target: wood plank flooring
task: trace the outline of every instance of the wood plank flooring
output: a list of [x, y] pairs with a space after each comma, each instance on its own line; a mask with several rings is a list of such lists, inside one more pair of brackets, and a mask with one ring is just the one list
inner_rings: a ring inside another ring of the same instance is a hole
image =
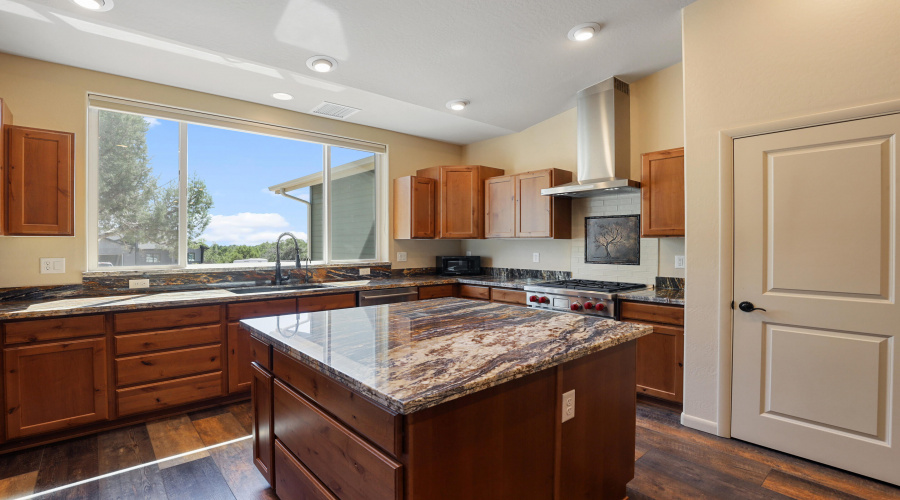
[[[43, 495], [40, 499], [146, 499], [150, 500], [275, 499], [274, 493], [252, 464], [252, 441], [245, 439], [197, 453], [189, 452], [249, 436], [251, 431], [250, 403], [244, 402], [156, 421], [15, 453], [0, 456], [0, 499], [18, 498], [188, 452], [187, 456], [142, 467]], [[640, 398], [638, 402], [635, 459], [635, 479], [629, 484], [628, 495], [631, 500], [654, 499], [900, 499], [900, 488], [736, 440], [724, 439], [683, 427], [679, 423], [680, 409], [648, 398]]]

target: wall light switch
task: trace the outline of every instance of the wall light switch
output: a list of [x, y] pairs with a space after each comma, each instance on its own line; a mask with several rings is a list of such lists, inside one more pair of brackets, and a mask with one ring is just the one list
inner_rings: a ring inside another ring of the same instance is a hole
[[400, 262], [406, 262], [407, 260], [407, 252], [398, 252], [397, 255], [397, 261]]
[[574, 389], [563, 394], [562, 401], [562, 423], [574, 418], [575, 413], [575, 391]]
[[137, 279], [135, 280], [129, 280], [129, 289], [147, 288], [151, 287], [150, 286], [150, 279]]
[[677, 255], [679, 256], [675, 256], [675, 263], [674, 268], [677, 269], [684, 269], [685, 267], [685, 256], [681, 255]]
[[370, 275], [370, 268], [360, 268], [359, 271], [359, 275], [363, 276], [366, 275]]
[[40, 274], [65, 273], [65, 258], [40, 258]]
[[471, 254], [472, 256], [471, 251], [466, 251], [466, 256], [471, 256]]
[[533, 253], [533, 262], [536, 263], [540, 262], [540, 255], [538, 252], [534, 252], [536, 253]]

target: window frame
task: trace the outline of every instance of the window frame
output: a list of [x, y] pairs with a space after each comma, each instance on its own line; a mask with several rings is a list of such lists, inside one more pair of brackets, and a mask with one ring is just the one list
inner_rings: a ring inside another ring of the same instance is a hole
[[[323, 146], [322, 164], [323, 182], [323, 260], [311, 262], [315, 264], [332, 264], [384, 262], [388, 254], [389, 237], [388, 233], [389, 157], [388, 145], [383, 144], [217, 114], [96, 94], [87, 94], [87, 153], [86, 212], [87, 237], [85, 269], [89, 272], [111, 272], [144, 270], [235, 269], [251, 267], [274, 267], [275, 263], [221, 264], [193, 264], [188, 262], [187, 205], [189, 173], [188, 168], [188, 124], [194, 124], [319, 144]], [[98, 219], [99, 215], [99, 159], [98, 151], [99, 113], [102, 110], [163, 119], [179, 123], [179, 172], [178, 263], [169, 265], [157, 265], [99, 267]], [[332, 146], [374, 153], [375, 191], [375, 256], [371, 259], [332, 259], [331, 154]], [[312, 228], [307, 228], [308, 239]]]

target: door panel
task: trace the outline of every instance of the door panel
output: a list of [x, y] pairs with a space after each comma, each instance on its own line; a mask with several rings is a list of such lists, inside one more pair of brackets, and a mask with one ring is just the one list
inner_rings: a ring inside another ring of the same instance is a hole
[[541, 190], [552, 187], [552, 170], [546, 170], [528, 174], [524, 174], [516, 177], [517, 194], [520, 211], [520, 215], [517, 221], [517, 237], [552, 237], [552, 230], [551, 223], [552, 219], [551, 206], [552, 196], [541, 196]]
[[900, 431], [900, 373], [896, 365], [900, 308], [897, 304], [897, 217], [896, 134], [900, 129], [900, 114], [738, 139], [734, 141], [735, 169], [735, 304], [747, 301], [764, 310], [734, 312], [732, 433], [735, 437], [900, 485], [900, 447], [890, 435]]

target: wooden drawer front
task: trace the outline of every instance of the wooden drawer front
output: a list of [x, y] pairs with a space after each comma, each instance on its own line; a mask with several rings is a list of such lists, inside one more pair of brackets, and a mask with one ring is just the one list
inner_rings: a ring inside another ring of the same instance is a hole
[[250, 336], [249, 344], [250, 342], [250, 363], [255, 362], [265, 369], [270, 371], [272, 370], [271, 353], [272, 349], [269, 345]]
[[274, 486], [280, 500], [338, 500], [338, 497], [334, 496], [305, 466], [290, 453], [281, 441], [276, 439], [275, 444], [275, 482]]
[[356, 293], [344, 293], [341, 294], [318, 296], [303, 298], [298, 298], [298, 312], [311, 312], [356, 307]]
[[520, 305], [526, 305], [526, 292], [522, 290], [515, 290], [499, 288], [491, 288], [491, 301]]
[[274, 433], [300, 461], [332, 491], [339, 491], [343, 500], [392, 500], [401, 498], [402, 465], [384, 454], [302, 397], [291, 390], [276, 378], [274, 393]]
[[220, 322], [220, 306], [203, 306], [199, 307], [177, 308], [114, 314], [114, 331], [121, 332], [159, 329], [186, 326]]
[[362, 435], [395, 456], [401, 456], [401, 417], [349, 389], [337, 382], [296, 361], [277, 350], [273, 350], [273, 363], [275, 376], [320, 405]]
[[296, 298], [286, 299], [231, 304], [227, 305], [227, 316], [229, 321], [236, 321], [242, 319], [289, 314], [296, 312]]
[[441, 285], [418, 287], [418, 299], [423, 300], [435, 298], [453, 297], [456, 294], [454, 289], [455, 285], [451, 284]]
[[684, 323], [684, 309], [680, 306], [661, 305], [636, 302], [623, 301], [620, 305], [621, 309], [620, 314], [622, 320], [636, 320], [657, 323], [670, 324], [682, 326]]
[[219, 325], [207, 326], [134, 334], [122, 335], [115, 336], [115, 351], [117, 355], [122, 355], [140, 353], [165, 349], [169, 349], [214, 343], [218, 343], [222, 341], [221, 329]]
[[490, 287], [472, 285], [460, 284], [459, 287], [459, 293], [460, 297], [464, 298], [486, 300], [490, 300]]
[[684, 333], [682, 328], [660, 325], [652, 325], [655, 332], [637, 339], [636, 352], [636, 374], [637, 392], [664, 399], [681, 403], [683, 399], [683, 373]]
[[85, 337], [105, 334], [105, 328], [104, 315], [91, 315], [63, 318], [56, 318], [40, 320], [32, 320], [6, 323], [4, 327], [5, 331], [5, 343], [10, 344]]
[[222, 370], [221, 345], [214, 345], [188, 349], [116, 359], [117, 385], [121, 386], [218, 370]]
[[165, 382], [116, 390], [116, 396], [119, 416], [156, 410], [207, 399], [222, 395], [222, 372], [208, 374], [173, 380]]

